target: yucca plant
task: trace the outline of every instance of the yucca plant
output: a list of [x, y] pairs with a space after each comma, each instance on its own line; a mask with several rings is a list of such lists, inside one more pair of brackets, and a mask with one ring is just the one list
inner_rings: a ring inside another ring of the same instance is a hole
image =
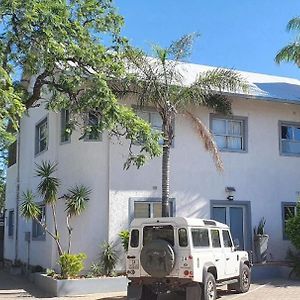
[[69, 238], [68, 239], [68, 248], [67, 253], [70, 254], [71, 250], [71, 240], [73, 228], [71, 226], [70, 221], [73, 216], [77, 216], [81, 214], [86, 208], [87, 207], [87, 203], [89, 200], [89, 196], [91, 192], [92, 191], [83, 185], [77, 185], [68, 190], [68, 194], [64, 195], [64, 197], [66, 200], [66, 208], [65, 210], [67, 214], [67, 226]]
[[113, 272], [117, 263], [118, 259], [118, 257], [116, 251], [114, 247], [111, 243], [105, 242], [104, 242], [101, 247], [102, 251], [100, 258], [101, 266], [102, 269], [104, 274], [103, 275], [109, 276], [113, 276]]

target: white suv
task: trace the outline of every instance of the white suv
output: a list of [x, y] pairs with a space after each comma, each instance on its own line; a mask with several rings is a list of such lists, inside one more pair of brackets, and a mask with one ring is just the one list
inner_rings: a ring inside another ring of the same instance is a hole
[[177, 217], [159, 218], [136, 219], [131, 223], [129, 247], [126, 262], [126, 272], [129, 280], [127, 300], [156, 300], [159, 294], [174, 292], [185, 295], [185, 300], [215, 300], [217, 296], [216, 286], [227, 284], [228, 288], [243, 293], [248, 291], [250, 286], [250, 269], [251, 265], [247, 251], [237, 251], [233, 244], [229, 228], [227, 225], [211, 220], [194, 219]]

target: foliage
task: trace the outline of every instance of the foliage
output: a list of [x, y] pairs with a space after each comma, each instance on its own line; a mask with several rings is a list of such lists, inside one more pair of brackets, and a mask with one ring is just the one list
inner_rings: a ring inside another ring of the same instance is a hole
[[289, 21], [286, 28], [288, 32], [292, 31], [296, 31], [297, 35], [294, 42], [291, 43], [281, 49], [277, 54], [275, 58], [276, 63], [287, 62], [291, 62], [295, 64], [299, 67], [300, 65], [300, 47], [299, 40], [300, 34], [299, 36], [300, 30], [300, 17], [295, 17]]
[[28, 220], [32, 219], [37, 220], [40, 214], [41, 214], [41, 210], [38, 204], [34, 202], [34, 196], [32, 192], [33, 191], [28, 190], [25, 192], [23, 192], [23, 201], [20, 205], [20, 212], [21, 216]]
[[289, 249], [287, 253], [287, 260], [291, 263], [292, 269], [289, 275], [289, 277], [293, 277], [291, 276], [293, 275], [298, 278], [300, 278], [300, 252], [293, 252], [293, 251]]
[[74, 278], [74, 277], [78, 276], [81, 271], [83, 270], [84, 266], [84, 261], [87, 257], [86, 254], [82, 253], [76, 254], [69, 254], [65, 253], [59, 257], [59, 261], [58, 262], [61, 268], [61, 273], [62, 279]]
[[54, 277], [56, 273], [55, 274], [55, 270], [47, 268], [46, 271], [46, 275], [50, 277]]
[[100, 264], [98, 263], [92, 263], [91, 267], [90, 268], [90, 276], [93, 277], [99, 277], [103, 275], [103, 270]]
[[198, 74], [193, 82], [188, 84], [185, 80], [186, 75], [182, 61], [188, 58], [191, 52], [194, 40], [198, 34], [189, 34], [172, 43], [168, 48], [163, 48], [157, 45], [153, 46], [154, 59], [147, 57], [145, 53], [139, 50], [129, 48], [126, 54], [128, 65], [127, 76], [117, 81], [116, 80], [111, 83], [113, 89], [120, 97], [129, 94], [136, 96], [138, 107], [150, 106], [154, 107], [161, 117], [163, 126], [162, 187], [162, 212], [163, 216], [169, 216], [169, 205], [168, 205], [170, 189], [169, 179], [170, 167], [170, 150], [174, 137], [174, 121], [176, 114], [181, 113], [187, 115], [191, 121], [195, 124], [200, 137], [204, 142], [205, 149], [211, 152], [218, 168], [222, 169], [221, 161], [214, 141], [209, 131], [199, 119], [191, 114], [190, 109], [194, 109], [193, 106], [206, 106], [218, 112], [227, 114], [231, 112], [231, 103], [225, 95], [229, 92], [247, 92], [248, 85], [239, 74], [231, 70], [218, 68]]
[[123, 230], [119, 233], [119, 237], [121, 238], [122, 245], [124, 249], [125, 252], [129, 251], [128, 250], [129, 243], [129, 239], [130, 235], [129, 230]]
[[264, 235], [265, 233], [265, 229], [266, 219], [263, 217], [260, 221], [257, 227], [258, 228], [254, 227], [254, 235]]
[[300, 228], [300, 204], [298, 201], [296, 209], [296, 214], [295, 216], [291, 216], [287, 221], [286, 226], [286, 233], [289, 239], [296, 248], [296, 249], [300, 250], [300, 234], [299, 236]]
[[108, 276], [113, 276], [113, 272], [117, 263], [118, 259], [117, 253], [111, 243], [106, 242], [102, 244], [101, 249], [102, 247], [102, 252], [100, 256], [100, 265], [102, 269], [103, 273], [103, 275]]
[[[107, 129], [112, 135], [123, 136], [134, 141], [142, 134], [148, 146], [136, 148], [136, 152], [130, 151], [127, 164], [139, 167], [148, 159], [160, 154], [157, 135], [153, 134], [149, 125], [137, 117], [131, 109], [118, 103], [117, 99], [107, 84], [124, 73], [123, 58], [123, 52], [127, 45], [127, 40], [120, 35], [123, 18], [117, 14], [112, 4], [112, 0], [76, 0], [72, 1], [34, 0], [0, 0], [0, 21], [2, 25], [0, 29], [0, 144], [9, 138], [9, 132], [15, 132], [18, 126], [18, 121], [24, 110], [28, 110], [45, 103], [47, 108], [56, 111], [64, 108], [69, 110], [71, 116], [68, 131], [78, 127], [82, 132], [82, 138], [91, 132], [101, 132]], [[93, 113], [100, 121], [96, 124], [89, 124], [86, 120], [88, 113]]]

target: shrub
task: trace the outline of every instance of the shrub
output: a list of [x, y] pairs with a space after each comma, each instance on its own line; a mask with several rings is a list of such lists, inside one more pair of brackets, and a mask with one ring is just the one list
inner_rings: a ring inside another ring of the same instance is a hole
[[286, 224], [286, 232], [288, 237], [294, 246], [299, 250], [300, 250], [300, 233], [299, 235], [300, 229], [300, 203], [298, 203], [296, 209], [297, 212], [295, 216], [291, 216], [288, 220]]
[[93, 263], [90, 268], [90, 273], [89, 275], [93, 277], [98, 277], [103, 275], [103, 270], [100, 264], [98, 263]]
[[110, 243], [106, 242], [102, 244], [101, 249], [102, 247], [102, 252], [100, 258], [100, 265], [102, 269], [103, 273], [103, 275], [109, 276], [113, 276], [113, 272], [114, 270], [118, 259], [117, 254], [114, 248]]
[[292, 269], [289, 275], [290, 278], [293, 275], [298, 278], [300, 277], [300, 252], [296, 253], [289, 249], [287, 253], [287, 260], [291, 263]]
[[128, 251], [129, 239], [129, 230], [123, 230], [119, 233], [119, 237], [121, 238], [122, 245], [126, 253]]
[[73, 278], [79, 275], [79, 273], [83, 270], [84, 266], [84, 265], [83, 261], [87, 258], [86, 254], [82, 253], [76, 254], [69, 254], [65, 253], [59, 257], [59, 264], [61, 268], [61, 275], [63, 279]]

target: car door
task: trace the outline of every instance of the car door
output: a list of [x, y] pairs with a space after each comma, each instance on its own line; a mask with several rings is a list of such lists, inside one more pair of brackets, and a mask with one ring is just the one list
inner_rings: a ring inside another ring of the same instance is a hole
[[212, 249], [214, 257], [214, 263], [217, 268], [217, 279], [223, 279], [226, 277], [225, 272], [225, 254], [222, 248], [221, 241], [220, 229], [211, 229], [210, 232]]
[[239, 261], [237, 258], [237, 254], [235, 250], [234, 252], [234, 248], [231, 236], [229, 230], [224, 229], [223, 228], [222, 233], [223, 250], [225, 257], [225, 276], [229, 278], [232, 277], [236, 276], [238, 273]]

